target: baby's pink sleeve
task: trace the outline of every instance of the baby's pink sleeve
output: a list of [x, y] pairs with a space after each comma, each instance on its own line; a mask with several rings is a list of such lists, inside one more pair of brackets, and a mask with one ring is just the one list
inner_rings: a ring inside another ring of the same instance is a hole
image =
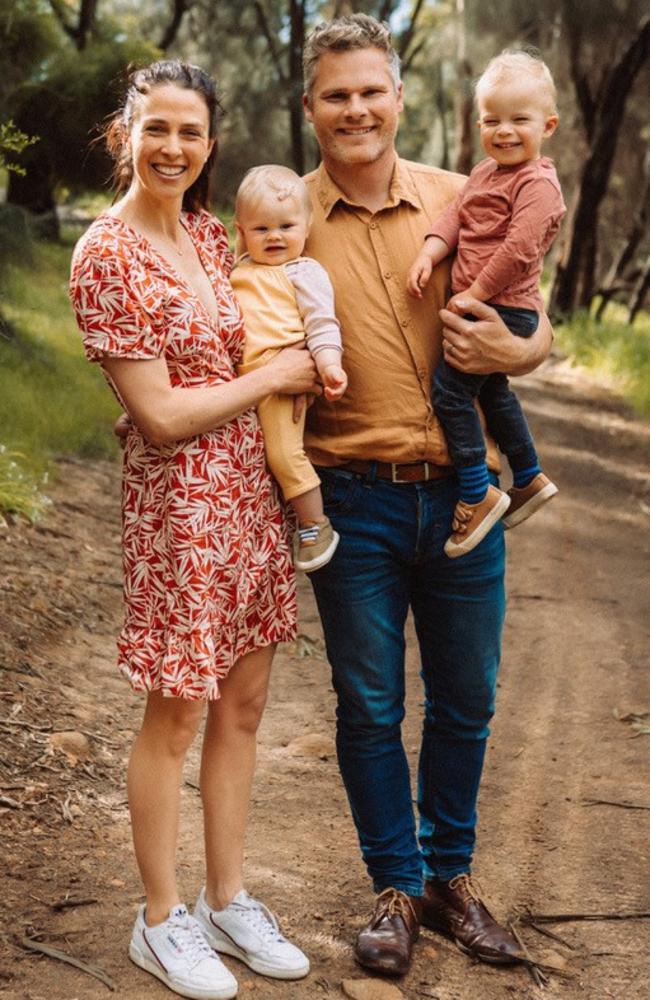
[[329, 276], [324, 268], [316, 261], [310, 258], [302, 258], [285, 264], [285, 272], [294, 286], [298, 307], [303, 321], [307, 346], [313, 356], [323, 349], [335, 349], [342, 352], [340, 324], [335, 314], [334, 292]]

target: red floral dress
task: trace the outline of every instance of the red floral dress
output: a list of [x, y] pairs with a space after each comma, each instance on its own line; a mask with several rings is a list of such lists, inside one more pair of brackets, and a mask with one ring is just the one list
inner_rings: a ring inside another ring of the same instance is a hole
[[[296, 599], [287, 528], [264, 457], [263, 440], [255, 411], [250, 409], [214, 431], [157, 448], [134, 429], [128, 434], [123, 461], [123, 553], [125, 584], [125, 623], [118, 640], [119, 666], [136, 690], [160, 690], [167, 696], [201, 699], [219, 698], [219, 682], [238, 658], [251, 650], [295, 637]], [[208, 212], [183, 217], [215, 292], [220, 320], [218, 327], [188, 285], [145, 238], [114, 216], [100, 215], [79, 242], [73, 257], [70, 292], [88, 359], [100, 363], [104, 355], [137, 359], [165, 358], [172, 385], [190, 387], [218, 385], [234, 379], [242, 351], [244, 332], [242, 317], [227, 277], [232, 263], [224, 227]]]

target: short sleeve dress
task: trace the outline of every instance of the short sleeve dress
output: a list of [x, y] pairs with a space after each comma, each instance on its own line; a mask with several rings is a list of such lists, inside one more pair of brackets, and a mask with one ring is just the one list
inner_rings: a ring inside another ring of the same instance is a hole
[[[287, 525], [265, 462], [263, 440], [255, 411], [250, 409], [216, 430], [160, 447], [147, 442], [135, 427], [129, 432], [124, 450], [122, 504], [125, 622], [118, 640], [118, 665], [137, 691], [161, 690], [165, 696], [193, 699], [218, 699], [220, 682], [238, 658], [254, 649], [296, 637], [296, 596]], [[214, 386], [234, 380], [242, 352], [244, 331], [241, 313], [227, 278], [232, 264], [224, 228], [209, 212], [184, 215], [183, 220], [214, 289], [219, 311], [218, 326], [188, 285], [146, 239], [115, 216], [100, 215], [76, 246], [72, 264], [70, 292], [88, 359], [100, 363], [104, 355], [137, 359], [165, 358], [172, 385], [185, 387]]]

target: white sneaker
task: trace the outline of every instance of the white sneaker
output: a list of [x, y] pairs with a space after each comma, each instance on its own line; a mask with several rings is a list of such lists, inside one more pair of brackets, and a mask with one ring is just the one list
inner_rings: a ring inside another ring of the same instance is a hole
[[184, 997], [200, 1000], [229, 1000], [236, 996], [238, 987], [237, 981], [208, 944], [198, 923], [183, 904], [171, 909], [169, 918], [160, 924], [150, 927], [144, 921], [144, 905], [139, 908], [129, 948], [129, 956], [136, 965], [160, 979], [168, 988]]
[[236, 957], [257, 973], [273, 978], [289, 980], [302, 978], [308, 974], [310, 966], [308, 958], [279, 932], [277, 919], [263, 904], [251, 898], [245, 890], [241, 890], [226, 909], [219, 911], [211, 910], [205, 899], [204, 888], [200, 893], [194, 910], [194, 914], [210, 944], [217, 951]]

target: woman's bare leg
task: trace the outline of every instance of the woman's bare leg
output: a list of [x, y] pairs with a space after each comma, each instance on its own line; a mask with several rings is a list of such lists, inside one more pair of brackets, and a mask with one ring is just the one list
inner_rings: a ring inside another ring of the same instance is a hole
[[243, 886], [244, 838], [256, 756], [256, 735], [266, 702], [270, 672], [275, 646], [271, 645], [242, 657], [233, 667], [221, 687], [221, 698], [209, 704], [201, 762], [201, 793], [203, 802], [206, 857], [206, 899], [210, 908], [219, 910], [226, 907]]
[[166, 919], [171, 908], [179, 903], [175, 861], [178, 827], [181, 773], [186, 754], [197, 733], [204, 710], [204, 702], [165, 697], [159, 692], [151, 692], [148, 697], [141, 730], [133, 745], [128, 770], [128, 794], [135, 854], [146, 892], [146, 920], [151, 926]]

